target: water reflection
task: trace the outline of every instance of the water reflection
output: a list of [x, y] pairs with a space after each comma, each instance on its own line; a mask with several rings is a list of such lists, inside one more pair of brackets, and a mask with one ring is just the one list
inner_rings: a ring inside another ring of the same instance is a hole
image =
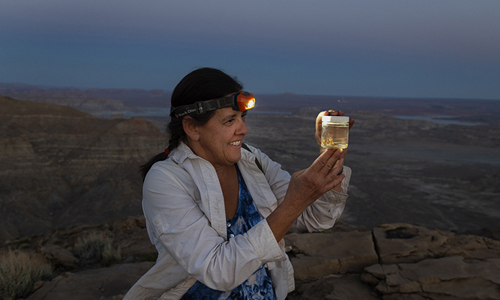
[[438, 116], [408, 116], [396, 115], [398, 116], [394, 116], [399, 119], [410, 120], [421, 120], [428, 121], [440, 124], [453, 125], [471, 126], [484, 125], [483, 123], [473, 122], [467, 122], [455, 120], [458, 117], [454, 116], [442, 116], [444, 115]]

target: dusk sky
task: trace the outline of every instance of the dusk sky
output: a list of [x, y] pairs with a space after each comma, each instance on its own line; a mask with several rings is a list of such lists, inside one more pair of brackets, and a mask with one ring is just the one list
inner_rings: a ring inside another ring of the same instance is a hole
[[274, 1], [176, 0], [93, 0], [79, 1], [57, 0], [0, 0], [0, 82], [83, 88], [132, 88], [172, 90], [180, 79], [193, 69], [204, 66], [219, 68], [238, 78], [248, 91], [255, 93], [279, 93], [290, 92], [299, 94], [394, 97], [500, 99], [500, 0], [383, 0], [371, 1], [350, 0]]

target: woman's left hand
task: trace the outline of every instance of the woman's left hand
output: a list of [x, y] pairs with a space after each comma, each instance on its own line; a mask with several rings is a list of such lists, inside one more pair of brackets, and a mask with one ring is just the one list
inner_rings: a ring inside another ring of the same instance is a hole
[[[316, 125], [315, 138], [316, 140], [321, 153], [325, 152], [325, 148], [321, 147], [321, 143], [322, 123], [322, 117], [325, 116], [344, 116], [345, 113], [342, 111], [329, 110], [327, 111], [323, 111], [319, 113], [316, 119]], [[349, 118], [349, 130], [351, 129], [355, 121], [351, 118]], [[346, 153], [342, 154], [345, 158]]]

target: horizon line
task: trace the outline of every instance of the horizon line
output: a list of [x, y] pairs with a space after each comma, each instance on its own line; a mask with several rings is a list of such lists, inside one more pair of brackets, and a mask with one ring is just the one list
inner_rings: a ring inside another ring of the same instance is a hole
[[[307, 96], [322, 97], [337, 97], [354, 98], [365, 98], [370, 99], [377, 98], [407, 100], [431, 100], [429, 99], [438, 100], [470, 100], [499, 101], [500, 97], [496, 99], [490, 98], [456, 97], [446, 97], [430, 96], [426, 97], [420, 96], [421, 97], [413, 96], [381, 96], [359, 95], [324, 94], [305, 94], [286, 91], [284, 92], [277, 92], [273, 93], [267, 92], [262, 93], [258, 92], [253, 94], [259, 94], [263, 96], [282, 95]], [[16, 82], [0, 82], [0, 87], [5, 87], [9, 85], [24, 87], [30, 87], [44, 89], [73, 89], [82, 91], [91, 90], [130, 90], [150, 92], [159, 91], [166, 93], [172, 93], [173, 91], [160, 88], [123, 88], [105, 87], [107, 88], [99, 87], [86, 87], [66, 86], [46, 85], [26, 83]]]

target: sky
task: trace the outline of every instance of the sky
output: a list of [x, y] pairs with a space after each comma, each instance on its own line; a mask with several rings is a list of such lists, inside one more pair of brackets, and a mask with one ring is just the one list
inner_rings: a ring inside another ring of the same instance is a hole
[[172, 90], [186, 74], [199, 67], [215, 67], [239, 79], [247, 90], [257, 94], [294, 93], [298, 94], [391, 97], [500, 99], [500, 0], [309, 0], [256, 0], [250, 1], [230, 0], [85, 0], [0, 0], [0, 82], [63, 87], [92, 88], [131, 88]]

